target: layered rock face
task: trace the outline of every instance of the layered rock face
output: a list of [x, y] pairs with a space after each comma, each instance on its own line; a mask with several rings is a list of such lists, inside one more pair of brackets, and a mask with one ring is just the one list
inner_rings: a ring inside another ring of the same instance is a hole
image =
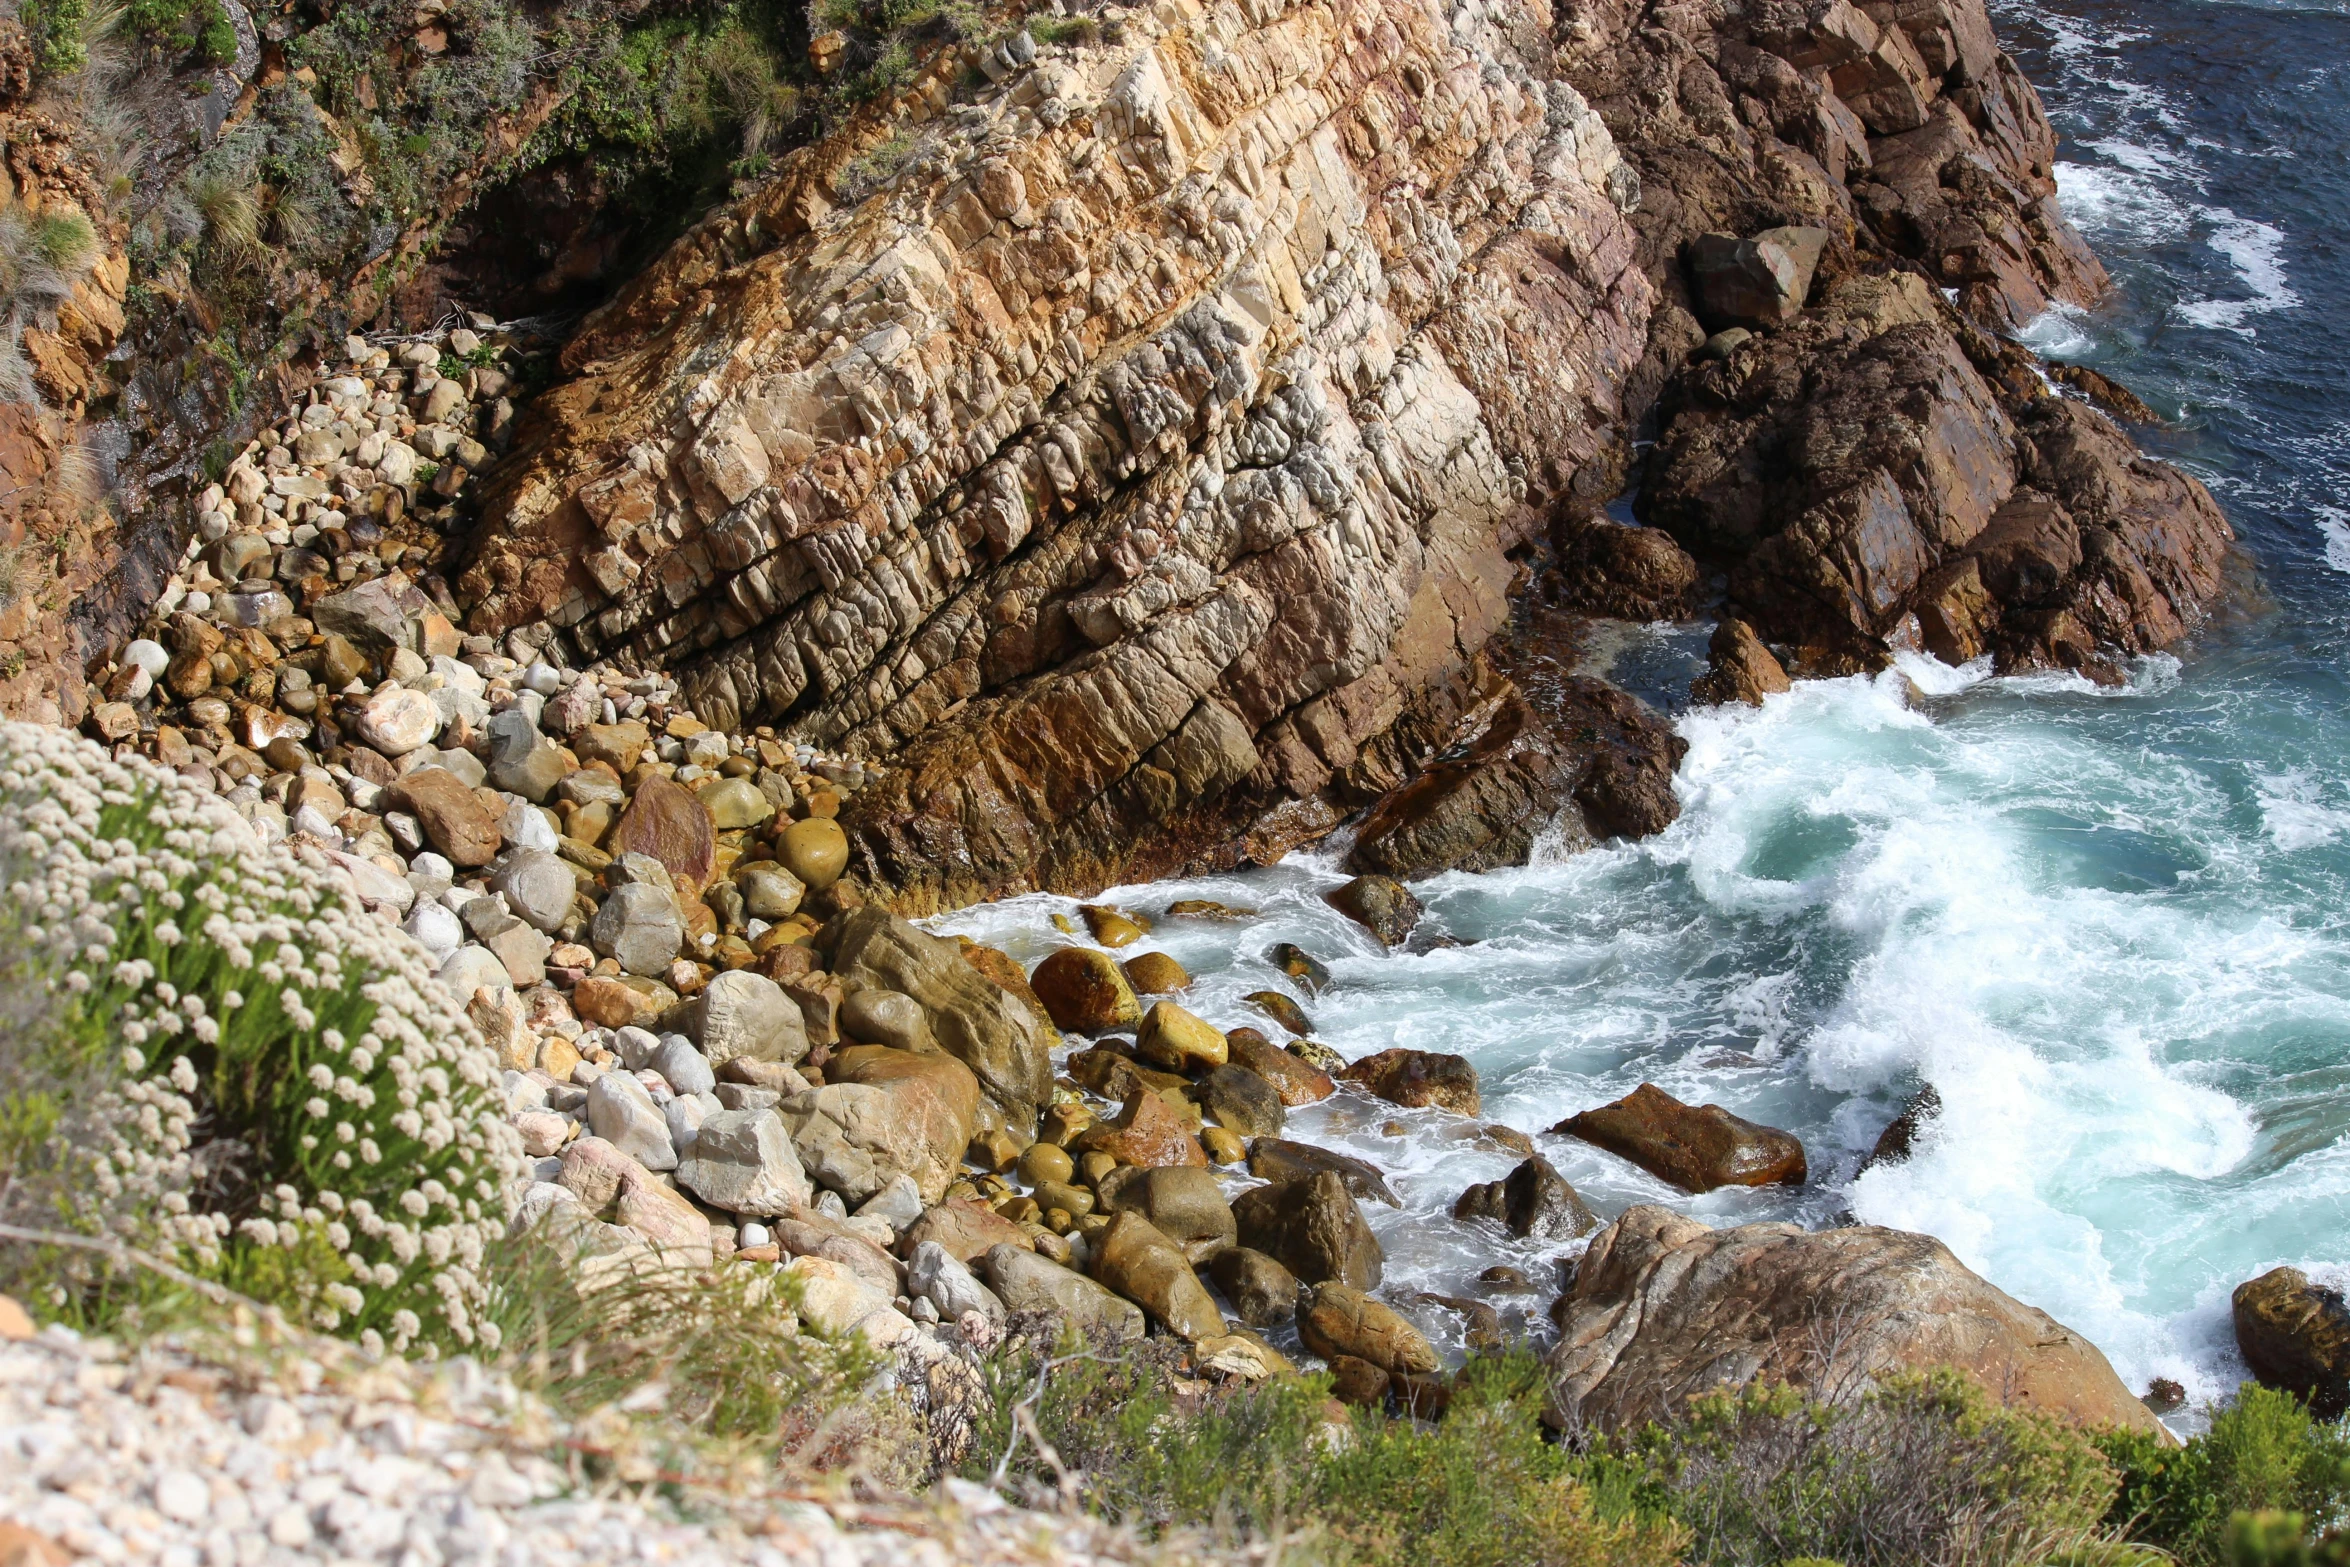
[[[2179, 638], [2218, 589], [2229, 527], [2194, 479], [2139, 455], [2117, 427], [2084, 404], [2056, 398], [2026, 352], [1997, 338], [2057, 301], [2088, 305], [2106, 286], [2102, 270], [2056, 207], [2053, 131], [1975, 0], [1775, 0], [1741, 12], [1703, 3], [1585, 6], [1563, 22], [1561, 59], [1644, 177], [1638, 251], [1661, 293], [1645, 375], [1666, 383], [1638, 511], [1729, 576], [1730, 608], [1807, 674], [1878, 666], [1891, 645], [1920, 645], [1954, 663], [1992, 652], [2002, 668], [2067, 667], [2112, 679], [2114, 654], [2150, 651]], [[1672, 372], [1713, 331], [1703, 358]]]
[[[676, 667], [711, 722], [773, 722], [897, 765], [850, 813], [860, 875], [916, 909], [1044, 884], [1066, 888], [1170, 871], [1244, 834], [1269, 808], [1333, 791], [1363, 801], [1391, 786], [1480, 694], [1470, 660], [1507, 617], [1508, 551], [1539, 527], [1543, 506], [1592, 471], [1603, 495], [1652, 296], [1620, 214], [1635, 192], [1605, 130], [1555, 72], [1541, 9], [1345, 1], [1206, 13], [1174, 3], [1109, 26], [1103, 44], [1032, 61], [992, 57], [1000, 82], [949, 109], [943, 65], [882, 151], [907, 160], [892, 186], [846, 213], [829, 210], [855, 146], [828, 142], [756, 198], [711, 220], [589, 326], [489, 506], [479, 555], [462, 583], [476, 630], [561, 631], [587, 652]], [[1327, 829], [1331, 810], [1266, 831]]]

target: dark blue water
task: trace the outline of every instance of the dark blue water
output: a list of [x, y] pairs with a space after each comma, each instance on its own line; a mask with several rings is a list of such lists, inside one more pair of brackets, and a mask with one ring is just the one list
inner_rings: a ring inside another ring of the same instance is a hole
[[[1682, 821], [1655, 840], [1422, 887], [1437, 924], [1477, 944], [1416, 955], [1385, 955], [1318, 901], [1338, 878], [1328, 859], [1112, 895], [1145, 910], [1189, 894], [1263, 907], [1259, 927], [1163, 925], [1156, 939], [1203, 979], [1189, 1000], [1227, 1026], [1253, 1020], [1243, 993], [1280, 983], [1260, 955], [1278, 937], [1333, 956], [1339, 988], [1312, 1003], [1318, 1033], [1351, 1057], [1397, 1043], [1470, 1055], [1485, 1081], [1487, 1115], [1532, 1132], [1646, 1081], [1801, 1132], [1813, 1157], [1809, 1189], [1687, 1197], [1586, 1146], [1544, 1137], [1543, 1148], [1603, 1214], [1657, 1200], [1713, 1220], [1861, 1218], [1935, 1233], [1993, 1280], [2094, 1338], [2134, 1386], [2167, 1374], [2210, 1396], [2240, 1377], [2225, 1313], [2233, 1285], [2279, 1262], [2330, 1272], [2350, 1260], [2350, 352], [2350, 14], [2153, 0], [2080, 1], [2002, 10], [1999, 21], [2062, 129], [2066, 202], [2118, 284], [2102, 308], [2039, 322], [2033, 341], [2128, 383], [2172, 421], [2142, 439], [2213, 486], [2245, 541], [2241, 591], [2177, 654], [2144, 661], [2118, 693], [2070, 679], [2001, 680], [1914, 660], [1903, 671], [1930, 695], [1913, 707], [1894, 678], [1811, 683], [1760, 710], [1688, 714]], [[1297, 1116], [1301, 1134], [1349, 1148], [1394, 1171], [1404, 1210], [1374, 1209], [1396, 1282], [1462, 1293], [1507, 1244], [1442, 1217], [1464, 1184], [1498, 1177], [1514, 1161], [1444, 1115], [1334, 1103]], [[1948, 1108], [1910, 1163], [1854, 1178], [1858, 1158], [1920, 1080], [1935, 1082]], [[975, 910], [955, 923], [1032, 957], [1054, 943], [1044, 898]], [[1627, 670], [1688, 651], [1661, 631], [1625, 650]]]

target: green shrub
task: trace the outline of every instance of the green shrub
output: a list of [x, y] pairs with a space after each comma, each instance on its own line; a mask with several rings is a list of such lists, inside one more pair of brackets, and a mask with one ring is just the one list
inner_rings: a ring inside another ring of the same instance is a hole
[[89, 62], [87, 32], [90, 20], [88, 0], [24, 0], [17, 13], [33, 44], [36, 65], [44, 74], [59, 75], [81, 70]]
[[2183, 1446], [2171, 1446], [2137, 1433], [2106, 1433], [2097, 1440], [2123, 1479], [2108, 1520], [2115, 1531], [2166, 1550], [2195, 1567], [2228, 1561], [2226, 1539], [2232, 1517], [2240, 1513], [2290, 1512], [2322, 1531], [2350, 1523], [2350, 1436], [2342, 1422], [2320, 1422], [2294, 1396], [2247, 1382], [2230, 1405], [2213, 1411], [2209, 1430]]
[[219, 0], [130, 0], [126, 13], [129, 24], [143, 39], [172, 54], [196, 53], [208, 64], [223, 65], [234, 61], [238, 42], [236, 31]]
[[1055, 1493], [1144, 1532], [1203, 1530], [1229, 1540], [1297, 1538], [1319, 1543], [1321, 1559], [1397, 1567], [1660, 1567], [1675, 1560], [1681, 1537], [1672, 1524], [1640, 1513], [1609, 1487], [1587, 1484], [1583, 1463], [1544, 1439], [1539, 1422], [1541, 1367], [1530, 1354], [1476, 1363], [1464, 1372], [1451, 1411], [1439, 1425], [1423, 1426], [1361, 1412], [1346, 1421], [1333, 1417], [1325, 1378], [1281, 1379], [1215, 1396], [1184, 1392], [1177, 1351], [1159, 1342], [1115, 1347], [1019, 1342], [988, 1365], [994, 1413], [980, 1425], [965, 1474]]
[[[496, 1323], [482, 1320], [484, 1248], [500, 1236], [522, 1160], [496, 1097], [496, 1061], [432, 974], [422, 948], [360, 909], [326, 861], [266, 848], [225, 803], [148, 764], [116, 762], [93, 744], [44, 725], [0, 725], [0, 869], [28, 957], [40, 962], [51, 1024], [31, 1045], [42, 1070], [0, 1083], [0, 1125], [49, 1127], [51, 1223], [142, 1247], [197, 1275], [290, 1310], [318, 1327], [425, 1349], [495, 1342]], [[44, 1305], [64, 1315], [103, 1312], [132, 1287], [100, 1270], [61, 1268]], [[45, 1084], [101, 1084], [63, 1099]]]
[[2117, 1484], [2114, 1472], [2087, 1436], [2052, 1416], [2008, 1410], [1994, 1403], [1963, 1373], [1947, 1370], [1890, 1377], [1857, 1405], [1842, 1407], [1810, 1401], [1785, 1386], [1753, 1386], [1694, 1399], [1685, 1420], [1646, 1431], [1628, 1451], [1647, 1470], [1648, 1484], [1693, 1535], [1692, 1561], [1741, 1564], [1820, 1556], [1857, 1567], [1921, 1564], [2033, 1563], [2096, 1538]]

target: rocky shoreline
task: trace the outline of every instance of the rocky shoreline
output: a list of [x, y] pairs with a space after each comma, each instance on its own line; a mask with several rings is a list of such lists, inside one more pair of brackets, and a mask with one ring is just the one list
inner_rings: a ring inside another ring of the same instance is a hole
[[[1355, 823], [1337, 906], [1391, 948], [1411, 940], [1415, 878], [1523, 863], [1545, 830], [1584, 846], [1665, 828], [1684, 744], [1661, 716], [1599, 679], [1538, 677], [1506, 643], [1515, 594], [1595, 617], [1717, 619], [1701, 702], [1759, 701], [1794, 680], [1882, 669], [1900, 649], [2099, 679], [2187, 634], [2219, 592], [2229, 527], [2199, 483], [2156, 460], [2003, 334], [2105, 283], [2054, 202], [2052, 132], [1977, 4], [1828, 2], [1748, 9], [1310, 3], [1233, 15], [1106, 7], [1089, 35], [991, 44], [972, 90], [942, 52], [882, 121], [862, 119], [705, 220], [581, 327], [549, 388], [524, 403], [495, 322], [415, 340], [348, 339], [290, 415], [227, 463], [144, 630], [91, 673], [83, 732], [204, 788], [421, 946], [501, 1067], [505, 1117], [532, 1163], [513, 1229], [586, 1262], [770, 1268], [796, 1281], [810, 1324], [927, 1362], [983, 1350], [1017, 1314], [1048, 1313], [1108, 1339], [1172, 1333], [1204, 1372], [1245, 1383], [1323, 1360], [1342, 1399], [1437, 1412], [1447, 1370], [1413, 1313], [1450, 1313], [1473, 1345], [1501, 1334], [1484, 1300], [1381, 1300], [1380, 1170], [1282, 1135], [1288, 1111], [1338, 1095], [1458, 1116], [1522, 1162], [1458, 1198], [1454, 1218], [1556, 1245], [1556, 1423], [1615, 1429], [1687, 1389], [1769, 1374], [1832, 1396], [1898, 1367], [1962, 1364], [2012, 1402], [2144, 1431], [2154, 1419], [2087, 1342], [1979, 1280], [1934, 1242], [1886, 1230], [1707, 1229], [1646, 1206], [1601, 1223], [1522, 1129], [1485, 1124], [1465, 1060], [1398, 1049], [1350, 1062], [1310, 1038], [1317, 954], [1275, 954], [1297, 993], [1265, 992], [1249, 1019], [1195, 1014], [1149, 919], [1248, 923], [1246, 910], [1091, 906], [1035, 967], [910, 920], [1031, 889], [1067, 893], [1272, 860]], [[1546, 1129], [1622, 1156], [1685, 1191], [1807, 1179], [1795, 1138], [1647, 1088]], [[2307, 1390], [2342, 1375], [2338, 1296], [2272, 1279], [2238, 1315], [2300, 1347], [2251, 1358]], [[1826, 1280], [1844, 1313], [1835, 1354], [1801, 1349]], [[841, 171], [888, 146], [891, 175], [851, 201]]]

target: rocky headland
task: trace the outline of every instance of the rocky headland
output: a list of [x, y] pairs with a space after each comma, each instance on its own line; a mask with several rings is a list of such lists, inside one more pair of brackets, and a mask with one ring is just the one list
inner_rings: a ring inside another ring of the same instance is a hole
[[[1341, 1398], [1433, 1414], [1450, 1372], [1413, 1313], [1462, 1316], [1472, 1345], [1498, 1340], [1490, 1304], [1381, 1298], [1380, 1170], [1283, 1136], [1287, 1111], [1339, 1095], [1478, 1118], [1470, 1063], [1407, 1048], [1350, 1061], [1314, 1041], [1300, 1006], [1329, 976], [1302, 950], [1247, 1022], [1195, 1015], [1154, 921], [1217, 921], [1247, 942], [1247, 909], [1086, 905], [1038, 965], [912, 923], [974, 902], [1264, 863], [1353, 825], [1337, 907], [1393, 948], [1414, 943], [1414, 878], [1524, 863], [1544, 832], [1582, 846], [1666, 828], [1684, 744], [1667, 718], [1575, 664], [1583, 619], [1715, 621], [1699, 702], [1759, 702], [1794, 680], [1884, 669], [1898, 650], [2106, 680], [2194, 628], [2218, 595], [2231, 531], [2200, 483], [2134, 447], [2118, 389], [2052, 378], [2013, 333], [2056, 301], [2090, 305], [2107, 284], [2055, 200], [2052, 130], [1976, 0], [1618, 6], [1314, 0], [1208, 9], [1171, 1], [993, 28], [915, 58], [900, 84], [759, 171], [613, 291], [545, 358], [539, 331], [348, 312], [281, 368], [280, 404], [183, 496], [113, 524], [107, 593], [18, 604], [16, 710], [75, 724], [138, 777], [220, 798], [242, 838], [410, 943], [494, 1084], [517, 1233], [588, 1263], [776, 1269], [818, 1333], [862, 1338], [929, 1383], [1039, 1313], [1103, 1341], [1172, 1336], [1207, 1379], [1252, 1383], [1322, 1360]], [[1567, 1267], [1544, 1338], [1560, 1429], [1623, 1429], [1721, 1381], [1781, 1380], [1836, 1399], [1898, 1370], [1957, 1365], [2013, 1404], [2145, 1432], [2155, 1420], [2088, 1342], [1976, 1277], [1931, 1239], [1879, 1229], [1710, 1228], [1649, 1206], [1600, 1222], [1533, 1138], [1578, 1138], [1692, 1192], [1811, 1178], [1794, 1137], [1647, 1088], [1548, 1128], [1483, 1128], [1524, 1159], [1507, 1180], [1463, 1191], [1455, 1217], [1553, 1243]], [[2274, 1274], [2238, 1294], [2253, 1367], [2324, 1397], [2342, 1378], [2339, 1297]]]

